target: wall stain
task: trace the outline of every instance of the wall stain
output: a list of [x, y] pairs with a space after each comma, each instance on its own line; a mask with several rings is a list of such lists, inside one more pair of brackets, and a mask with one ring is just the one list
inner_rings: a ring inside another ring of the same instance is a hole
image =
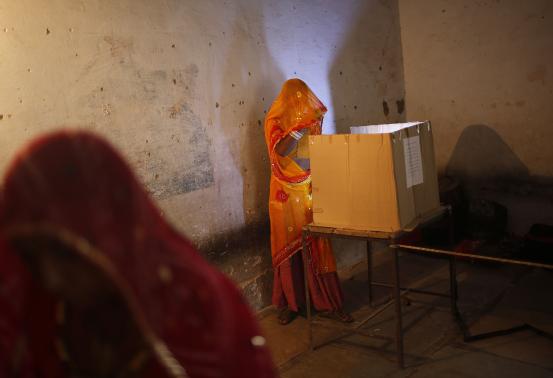
[[177, 104], [172, 106], [168, 109], [169, 113], [169, 118], [174, 119], [176, 119], [178, 115], [182, 112], [183, 108], [181, 105]]
[[[111, 59], [109, 54], [124, 56], [132, 64], [124, 68], [123, 74], [115, 76], [107, 81], [98, 83], [90, 93], [80, 98], [79, 103], [82, 107], [88, 109], [88, 116], [98, 124], [97, 128], [101, 129], [109, 126], [109, 115], [118, 112], [125, 116], [130, 110], [126, 108], [115, 108], [116, 103], [132, 103], [140, 113], [140, 118], [135, 123], [113, 130], [114, 138], [129, 146], [132, 156], [130, 161], [151, 195], [157, 199], [163, 199], [205, 188], [211, 187], [214, 182], [214, 165], [211, 159], [212, 153], [211, 140], [199, 116], [194, 113], [191, 104], [197, 100], [196, 95], [197, 82], [200, 71], [197, 64], [182, 65], [174, 70], [170, 68], [157, 70], [138, 68], [130, 57], [133, 47], [132, 41], [105, 37], [103, 47], [103, 58]], [[101, 61], [102, 51], [98, 51], [97, 58], [89, 66], [90, 70]], [[110, 93], [109, 102], [106, 97], [106, 90]], [[104, 122], [97, 117], [106, 115]]]
[[388, 116], [390, 111], [389, 108], [388, 103], [384, 100], [382, 103], [383, 108], [383, 112], [385, 116]]
[[[173, 70], [171, 73], [173, 80], [172, 79], [173, 84], [180, 88], [184, 88], [184, 89], [189, 91], [190, 87], [195, 88], [195, 83], [197, 78], [199, 74], [199, 70], [196, 64], [190, 64], [183, 70]], [[194, 92], [189, 94], [194, 95]]]
[[138, 159], [139, 168], [145, 178], [146, 187], [155, 198], [162, 199], [210, 187], [214, 184], [214, 175], [210, 152], [211, 148], [211, 142], [200, 119], [192, 110], [187, 102], [181, 101], [167, 108], [168, 113], [171, 120], [170, 124], [159, 130], [156, 139], [152, 143], [151, 154], [148, 159]]
[[132, 39], [126, 38], [116, 38], [112, 36], [105, 36], [104, 41], [108, 43], [110, 47], [110, 52], [112, 57], [121, 58], [127, 57], [128, 53], [132, 53], [134, 50], [134, 44]]
[[530, 82], [534, 82], [539, 81], [543, 84], [545, 84], [545, 80], [547, 75], [547, 67], [544, 65], [539, 65], [535, 67], [535, 69], [527, 74], [527, 80]]
[[112, 108], [111, 104], [107, 103], [109, 104], [103, 104], [102, 107], [103, 114], [106, 116], [110, 116], [112, 112]]
[[404, 112], [405, 108], [405, 101], [402, 97], [402, 99], [396, 101], [397, 111], [398, 114], [402, 114]]

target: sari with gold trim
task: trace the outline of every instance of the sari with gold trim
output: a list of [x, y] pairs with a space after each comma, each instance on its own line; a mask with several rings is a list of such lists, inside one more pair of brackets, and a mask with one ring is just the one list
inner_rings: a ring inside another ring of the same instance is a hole
[[[271, 248], [273, 267], [277, 267], [296, 253], [302, 249], [301, 240], [302, 227], [312, 221], [311, 176], [310, 171], [302, 169], [291, 156], [282, 156], [276, 152], [276, 145], [294, 131], [306, 129], [310, 135], [320, 135], [323, 117], [327, 109], [303, 81], [296, 79], [292, 79], [285, 82], [280, 93], [272, 105], [265, 119], [265, 137], [270, 159], [271, 169], [269, 204], [269, 209], [271, 228]], [[330, 243], [326, 238], [312, 238], [308, 240], [311, 263], [315, 272], [320, 273], [336, 272], [336, 265]]]

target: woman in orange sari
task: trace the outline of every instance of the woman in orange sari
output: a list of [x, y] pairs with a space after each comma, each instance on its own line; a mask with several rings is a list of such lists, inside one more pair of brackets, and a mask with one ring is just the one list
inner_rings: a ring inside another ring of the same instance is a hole
[[308, 241], [308, 262], [302, 261], [301, 250], [301, 237], [302, 227], [312, 221], [311, 180], [308, 155], [307, 135], [317, 135], [321, 133], [323, 117], [327, 109], [303, 81], [295, 78], [285, 82], [280, 93], [268, 112], [265, 122], [265, 134], [271, 165], [269, 208], [271, 227], [271, 247], [274, 272], [273, 303], [279, 310], [279, 322], [285, 325], [295, 318], [305, 301], [303, 274], [303, 263], [308, 263], [308, 281], [311, 298], [316, 309], [346, 322], [352, 321], [352, 317], [342, 311], [343, 296], [336, 270], [336, 265], [329, 239], [313, 238]]

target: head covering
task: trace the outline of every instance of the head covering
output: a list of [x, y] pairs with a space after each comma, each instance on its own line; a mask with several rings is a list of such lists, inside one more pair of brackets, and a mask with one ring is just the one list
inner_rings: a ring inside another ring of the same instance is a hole
[[326, 113], [327, 109], [324, 105], [311, 90], [303, 80], [297, 78], [286, 80], [283, 85], [279, 94], [273, 103], [269, 112], [266, 117], [267, 121], [274, 119], [279, 119], [281, 129], [285, 132], [292, 129], [296, 129], [299, 125], [305, 127], [320, 119]]
[[294, 78], [286, 81], [277, 97], [273, 103], [265, 119], [265, 137], [271, 163], [272, 172], [275, 177], [285, 183], [300, 183], [310, 178], [310, 171], [304, 171], [292, 162], [290, 158], [280, 156], [275, 150], [277, 144], [292, 132], [308, 128], [311, 135], [321, 134], [322, 119], [327, 109], [307, 85], [301, 79]]
[[[170, 377], [274, 377], [273, 366], [256, 321], [238, 290], [224, 275], [209, 265], [188, 241], [174, 230], [162, 217], [121, 157], [102, 139], [89, 133], [64, 131], [42, 137], [21, 152], [9, 169], [5, 178], [0, 207], [0, 234], [6, 242], [0, 245], [0, 261], [9, 264], [0, 280], [0, 305], [9, 304], [9, 310], [0, 316], [0, 336], [7, 335], [0, 347], [0, 355], [12, 356], [17, 353], [22, 369], [40, 369], [47, 365], [55, 366], [55, 362], [18, 351], [18, 332], [23, 333], [30, 328], [49, 329], [43, 339], [52, 336], [50, 299], [44, 300], [41, 319], [25, 320], [26, 306], [37, 306], [37, 301], [22, 298], [29, 292], [28, 274], [11, 252], [12, 241], [18, 238], [48, 236], [62, 242], [86, 261], [104, 272], [121, 294], [155, 356], [151, 370]], [[7, 357], [3, 365], [14, 364]]]

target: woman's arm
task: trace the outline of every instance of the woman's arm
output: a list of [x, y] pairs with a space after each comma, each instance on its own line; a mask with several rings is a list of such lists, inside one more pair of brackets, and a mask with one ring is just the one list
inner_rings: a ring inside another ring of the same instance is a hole
[[291, 132], [276, 145], [275, 150], [278, 154], [282, 156], [286, 156], [290, 154], [297, 145], [299, 141], [307, 131], [307, 129], [303, 129]]

